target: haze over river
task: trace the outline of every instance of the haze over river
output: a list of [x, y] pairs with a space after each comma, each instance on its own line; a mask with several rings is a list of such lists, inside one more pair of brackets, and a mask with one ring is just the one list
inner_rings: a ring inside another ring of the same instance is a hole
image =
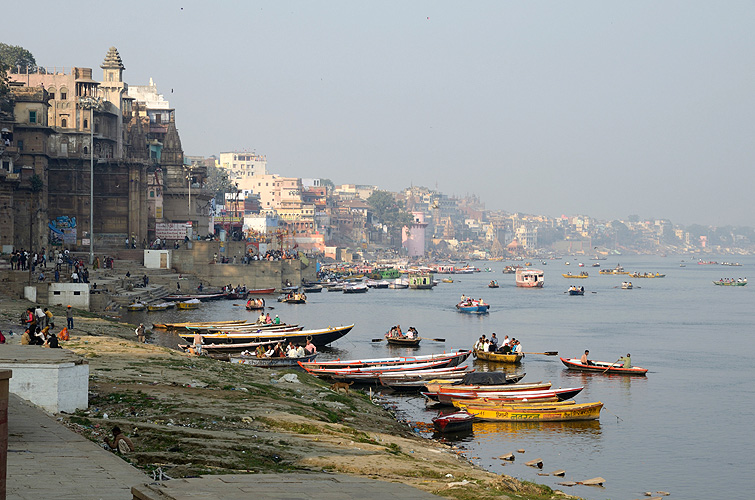
[[[504, 369], [528, 374], [522, 382], [551, 381], [554, 387], [584, 386], [576, 402], [602, 401], [605, 405], [599, 421], [552, 423], [475, 423], [473, 434], [457, 442], [473, 462], [492, 471], [548, 485], [588, 499], [635, 499], [647, 491], [667, 491], [676, 499], [749, 498], [753, 495], [753, 451], [755, 447], [755, 344], [754, 283], [744, 287], [715, 287], [711, 281], [726, 277], [755, 277], [755, 257], [705, 257], [709, 260], [741, 262], [742, 267], [699, 265], [689, 256], [683, 268], [679, 257], [617, 257], [599, 262], [603, 270], [620, 264], [628, 271], [666, 273], [666, 278], [642, 279], [619, 275], [599, 275], [591, 260], [571, 257], [532, 263], [546, 273], [544, 289], [516, 289], [513, 276], [500, 273], [507, 262], [473, 262], [479, 269], [492, 268], [492, 272], [450, 276], [455, 283], [441, 283], [432, 290], [371, 290], [365, 294], [349, 295], [328, 291], [308, 295], [308, 305], [288, 305], [266, 298], [284, 322], [304, 324], [307, 329], [354, 323], [356, 327], [319, 357], [371, 357], [408, 353], [425, 354], [458, 348], [469, 348], [481, 334], [520, 338], [525, 352], [558, 351], [561, 357], [578, 357], [587, 348], [592, 359], [611, 362], [630, 352], [634, 364], [650, 369], [646, 377], [608, 376], [567, 371], [557, 356], [527, 355], [519, 368], [475, 362], [477, 369]], [[124, 319], [133, 322], [197, 321], [246, 318], [252, 321], [258, 315], [236, 305], [242, 301], [204, 302], [199, 310], [158, 313], [124, 313]], [[426, 340], [416, 349], [389, 348], [384, 342], [373, 342], [394, 325], [415, 326], [424, 338], [446, 338], [444, 343]], [[411, 420], [429, 421], [438, 411], [425, 409], [422, 396], [390, 396]], [[454, 309], [462, 293], [491, 303], [489, 315], [463, 315]], [[538, 469], [525, 466], [523, 462], [542, 457], [545, 473], [565, 468], [566, 478], [537, 476]], [[598, 476], [606, 479], [604, 487], [558, 487], [557, 481], [580, 481]], [[570, 284], [585, 286], [585, 296], [569, 296], [565, 292]], [[527, 451], [506, 464], [496, 458], [521, 448]], [[588, 271], [589, 279], [567, 280], [561, 273]], [[635, 289], [620, 290], [621, 281], [632, 280]], [[500, 289], [486, 287], [491, 279], [499, 280]]]

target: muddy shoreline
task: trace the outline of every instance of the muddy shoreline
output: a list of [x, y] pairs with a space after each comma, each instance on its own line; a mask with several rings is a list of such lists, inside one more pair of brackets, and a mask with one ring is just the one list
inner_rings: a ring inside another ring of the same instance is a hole
[[[174, 479], [209, 474], [303, 471], [332, 471], [403, 483], [449, 498], [523, 498], [527, 499], [576, 498], [547, 487], [488, 472], [473, 465], [453, 447], [417, 436], [385, 406], [358, 390], [337, 394], [330, 390], [329, 384], [298, 370], [270, 370], [194, 357], [165, 347], [137, 343], [133, 325], [76, 310], [74, 331], [62, 346], [86, 358], [90, 366], [90, 397], [88, 410], [56, 415], [63, 424], [99, 444], [115, 424], [121, 427], [135, 443], [136, 451], [123, 458], [149, 474], [159, 471]], [[0, 328], [11, 343], [20, 343], [19, 319], [29, 302], [3, 296]], [[64, 323], [64, 309], [50, 306], [57, 319], [57, 332]]]

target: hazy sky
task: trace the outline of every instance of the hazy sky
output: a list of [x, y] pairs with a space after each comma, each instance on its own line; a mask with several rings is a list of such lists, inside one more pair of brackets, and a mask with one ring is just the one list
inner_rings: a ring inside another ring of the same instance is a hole
[[110, 46], [118, 48], [126, 68], [124, 78], [130, 85], [145, 85], [151, 76], [175, 109], [185, 154], [202, 155], [246, 149], [267, 155], [269, 171], [287, 176], [329, 178], [339, 183], [375, 184], [394, 191], [415, 183], [455, 195], [477, 194], [488, 208], [556, 216], [582, 214], [603, 218], [667, 218], [676, 223], [755, 225], [755, 204], [752, 197], [755, 119], [755, 6], [752, 1], [558, 1], [483, 1], [471, 2], [413, 1], [201, 2], [193, 1], [69, 2], [64, 9], [54, 2], [4, 2], [3, 30], [0, 41], [29, 49], [41, 66], [94, 67], [96, 78], [102, 78], [100, 66]]

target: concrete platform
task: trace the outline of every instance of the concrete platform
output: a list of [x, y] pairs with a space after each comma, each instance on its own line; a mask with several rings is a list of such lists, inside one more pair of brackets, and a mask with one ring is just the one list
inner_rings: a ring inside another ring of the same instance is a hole
[[10, 392], [30, 401], [52, 413], [61, 411], [72, 412], [78, 409], [86, 409], [88, 404], [89, 364], [84, 358], [66, 349], [51, 349], [35, 345], [5, 344], [0, 346], [0, 369], [12, 370], [13, 376], [8, 383]]
[[171, 480], [163, 483], [137, 486], [132, 489], [134, 500], [237, 500], [259, 498], [270, 500], [343, 500], [365, 499], [386, 500], [438, 500], [442, 498], [403, 484], [368, 479], [339, 474], [317, 473], [290, 473], [288, 474], [264, 474], [205, 476], [198, 478]]

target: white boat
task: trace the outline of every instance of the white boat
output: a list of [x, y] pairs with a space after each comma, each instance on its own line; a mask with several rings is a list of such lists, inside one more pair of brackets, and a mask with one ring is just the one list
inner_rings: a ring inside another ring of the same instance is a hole
[[544, 272], [538, 269], [524, 268], [520, 268], [516, 270], [516, 287], [536, 287], [540, 288], [544, 286]]
[[409, 284], [407, 279], [401, 278], [396, 278], [396, 279], [388, 284], [388, 288], [395, 289], [405, 289], [409, 288]]

